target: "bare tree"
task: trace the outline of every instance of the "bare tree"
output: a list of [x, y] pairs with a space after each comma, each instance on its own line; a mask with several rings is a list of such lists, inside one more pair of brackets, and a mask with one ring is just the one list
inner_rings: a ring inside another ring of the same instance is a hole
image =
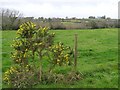
[[20, 18], [22, 15], [19, 11], [7, 9], [1, 9], [2, 19], [2, 28], [3, 30], [10, 29], [17, 29], [20, 23]]

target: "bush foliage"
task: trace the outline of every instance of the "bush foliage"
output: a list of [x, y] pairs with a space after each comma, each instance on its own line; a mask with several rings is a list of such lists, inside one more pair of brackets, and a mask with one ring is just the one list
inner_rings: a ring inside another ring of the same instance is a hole
[[[14, 49], [12, 53], [12, 57], [14, 62], [14, 66], [9, 69], [9, 70], [5, 72], [4, 79], [5, 82], [13, 87], [22, 88], [24, 88], [32, 86], [40, 82], [41, 83], [46, 82], [47, 84], [47, 81], [50, 82], [49, 80], [53, 80], [54, 82], [59, 82], [59, 75], [56, 75], [52, 72], [56, 65], [61, 66], [71, 65], [73, 64], [72, 55], [73, 57], [73, 52], [71, 47], [66, 46], [65, 47], [63, 43], [59, 42], [56, 45], [54, 42], [55, 33], [50, 33], [48, 28], [46, 27], [43, 28], [41, 27], [38, 28], [34, 23], [30, 22], [26, 22], [21, 25], [17, 32], [17, 36], [12, 45], [12, 46]], [[50, 75], [52, 75], [51, 77], [44, 75], [45, 73], [43, 70], [43, 63], [45, 60], [45, 56], [46, 57], [50, 67], [47, 68], [50, 69], [46, 72]], [[67, 79], [63, 74], [63, 79]], [[79, 75], [75, 76], [76, 79]], [[55, 77], [57, 77], [57, 81], [56, 81]], [[36, 63], [37, 61], [37, 65]]]

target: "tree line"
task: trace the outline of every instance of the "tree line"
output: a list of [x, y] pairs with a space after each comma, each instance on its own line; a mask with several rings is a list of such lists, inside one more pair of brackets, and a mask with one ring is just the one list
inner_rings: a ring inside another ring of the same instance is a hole
[[24, 17], [23, 14], [18, 11], [14, 10], [6, 9], [0, 9], [0, 14], [2, 17], [2, 24], [1, 26], [2, 30], [15, 30], [19, 29], [19, 26], [23, 23], [29, 21], [31, 21], [35, 23], [36, 25], [44, 27], [45, 26], [49, 27], [51, 29], [90, 29], [105, 28], [117, 28], [119, 27], [118, 22], [118, 20], [117, 19], [105, 18], [105, 16], [103, 16], [100, 18], [96, 18], [93, 16], [91, 16], [87, 19], [84, 18], [80, 19], [75, 17], [71, 18], [65, 17], [67, 18], [47, 18], [41, 17], [37, 18], [31, 17]]

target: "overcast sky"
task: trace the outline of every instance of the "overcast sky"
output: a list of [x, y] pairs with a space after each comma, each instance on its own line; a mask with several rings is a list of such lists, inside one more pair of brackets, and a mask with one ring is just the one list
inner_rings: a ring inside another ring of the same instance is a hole
[[87, 18], [90, 16], [101, 16], [106, 15], [108, 17], [114, 18], [118, 18], [118, 1], [120, 0], [0, 0], [0, 8], [5, 8], [14, 9], [20, 11], [25, 16], [42, 17], [66, 17], [66, 16], [70, 17]]

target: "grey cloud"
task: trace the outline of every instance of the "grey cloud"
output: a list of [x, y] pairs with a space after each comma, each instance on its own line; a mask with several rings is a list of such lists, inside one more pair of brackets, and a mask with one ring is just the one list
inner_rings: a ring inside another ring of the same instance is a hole
[[[37, 16], [42, 15], [47, 17], [52, 16], [50, 17], [55, 16], [69, 16], [67, 15], [72, 16], [78, 16], [82, 17], [87, 16], [92, 14], [96, 16], [97, 15], [104, 14], [115, 17], [116, 13], [115, 9], [117, 9], [118, 8], [114, 5], [117, 5], [118, 1], [119, 0], [103, 0], [105, 1], [99, 0], [0, 0], [0, 8], [8, 8], [12, 9], [11, 8], [22, 11], [25, 15]], [[49, 11], [46, 15], [46, 12], [50, 9], [48, 8], [44, 10], [40, 10], [43, 9], [44, 3], [47, 8], [46, 4], [50, 5], [52, 11], [51, 12]], [[112, 7], [113, 7], [114, 10], [111, 12], [115, 14], [114, 15], [110, 14], [112, 13], [104, 10], [107, 10]], [[102, 6], [101, 7], [101, 8], [98, 7]], [[107, 8], [107, 9], [103, 9], [106, 8]], [[101, 10], [96, 10], [99, 9]], [[97, 12], [92, 12], [95, 11]], [[101, 9], [102, 7], [102, 11]], [[71, 11], [72, 9], [72, 13]], [[33, 12], [35, 13], [32, 13]]]

